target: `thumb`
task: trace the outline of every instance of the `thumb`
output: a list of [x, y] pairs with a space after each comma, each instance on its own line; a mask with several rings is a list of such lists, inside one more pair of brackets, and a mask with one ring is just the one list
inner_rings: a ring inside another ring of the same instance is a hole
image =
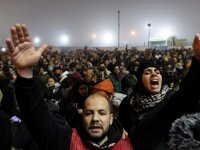
[[200, 43], [199, 36], [200, 35], [196, 34], [194, 39], [193, 46], [194, 55], [199, 62], [200, 60]]
[[195, 50], [199, 49], [200, 44], [199, 35], [200, 34], [195, 34], [194, 40], [193, 43], [193, 50]]
[[41, 45], [37, 51], [41, 53], [41, 54], [45, 51], [48, 46], [47, 44], [43, 44], [42, 47]]

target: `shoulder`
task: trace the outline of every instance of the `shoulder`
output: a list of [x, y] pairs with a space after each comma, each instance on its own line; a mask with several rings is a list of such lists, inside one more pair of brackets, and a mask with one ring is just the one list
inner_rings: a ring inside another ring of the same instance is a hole
[[133, 147], [130, 140], [128, 136], [125, 136], [125, 138], [121, 138], [114, 146], [112, 149], [113, 150], [133, 150]]

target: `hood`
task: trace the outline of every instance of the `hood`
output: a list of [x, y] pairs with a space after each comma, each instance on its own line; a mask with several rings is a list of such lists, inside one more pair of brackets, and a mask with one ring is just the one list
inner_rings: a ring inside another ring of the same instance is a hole
[[[113, 124], [111, 125], [109, 130], [107, 134], [108, 138], [108, 141], [104, 143], [101, 147], [101, 148], [105, 149], [111, 147], [121, 139], [123, 133], [123, 129], [121, 124], [115, 119], [113, 120]], [[92, 140], [90, 140], [85, 132], [82, 127], [82, 123], [79, 122], [78, 125], [77, 130], [79, 134], [81, 137], [81, 139], [88, 139], [88, 140], [91, 144], [93, 142], [90, 142]]]
[[121, 124], [120, 123], [120, 122], [115, 119], [114, 118], [113, 123], [110, 128], [108, 132], [108, 141], [103, 144], [102, 147], [105, 148], [110, 146], [114, 144], [112, 143], [117, 143], [121, 138], [123, 133], [123, 129]]
[[169, 146], [171, 149], [182, 150], [199, 150], [200, 146], [200, 113], [193, 113], [195, 114], [190, 114], [184, 115], [174, 121], [171, 128], [169, 132]]

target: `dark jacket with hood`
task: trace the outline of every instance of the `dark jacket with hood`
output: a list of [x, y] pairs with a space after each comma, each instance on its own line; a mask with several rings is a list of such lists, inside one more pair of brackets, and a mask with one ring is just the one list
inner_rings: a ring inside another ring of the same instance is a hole
[[[149, 110], [145, 113], [144, 117], [140, 120], [138, 119], [138, 115], [136, 111], [135, 111], [131, 102], [132, 96], [128, 97], [123, 100], [120, 106], [118, 118], [131, 137], [133, 145], [136, 150], [161, 150], [168, 149], [168, 133], [172, 123], [175, 119], [179, 117], [183, 114], [192, 112], [199, 111], [200, 106], [197, 104], [200, 99], [199, 89], [200, 81], [200, 64], [194, 57], [192, 63], [192, 64], [188, 73], [186, 77], [182, 81], [180, 85], [180, 90], [173, 94], [171, 94], [169, 90], [162, 99], [162, 100]], [[131, 96], [137, 95], [136, 93]]]
[[121, 126], [117, 122], [113, 122], [113, 124], [110, 129], [108, 133], [108, 141], [101, 147], [97, 146], [97, 144], [92, 143], [88, 141], [84, 136], [85, 135], [82, 130], [78, 128], [78, 129], [72, 128], [57, 114], [49, 113], [48, 109], [43, 100], [42, 93], [41, 89], [39, 85], [39, 81], [37, 78], [27, 79], [22, 78], [18, 77], [15, 84], [16, 90], [16, 95], [19, 105], [21, 111], [24, 118], [26, 124], [33, 136], [35, 140], [38, 145], [39, 149], [44, 150], [69, 150], [67, 149], [76, 150], [99, 150], [103, 149], [110, 150], [132, 150], [131, 142], [128, 137], [122, 139], [123, 130]]

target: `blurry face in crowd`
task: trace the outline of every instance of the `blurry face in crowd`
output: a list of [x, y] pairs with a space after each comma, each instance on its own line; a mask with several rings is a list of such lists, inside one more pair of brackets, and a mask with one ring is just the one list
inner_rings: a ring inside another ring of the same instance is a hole
[[112, 58], [112, 63], [115, 64], [116, 62], [116, 58]]
[[12, 82], [15, 82], [17, 78], [17, 77], [16, 73], [13, 73], [12, 76]]
[[49, 78], [47, 82], [48, 86], [51, 87], [55, 85], [55, 80], [53, 78]]
[[0, 70], [0, 80], [5, 78], [5, 76], [4, 71]]
[[62, 73], [61, 69], [56, 69], [55, 72], [56, 75], [61, 75]]
[[88, 69], [87, 71], [86, 69], [85, 76], [85, 80], [89, 83], [93, 80], [94, 74], [93, 69]]
[[137, 72], [139, 63], [137, 62], [135, 62], [132, 67], [133, 72]]
[[12, 65], [12, 63], [9, 59], [7, 63], [9, 64], [7, 65]]
[[40, 68], [39, 73], [41, 75], [43, 75], [45, 71], [44, 70], [43, 68]]
[[118, 75], [120, 73], [120, 69], [119, 66], [115, 66], [114, 71], [114, 73]]
[[13, 70], [14, 69], [10, 67], [9, 69], [9, 73], [12, 74], [14, 74], [16, 72]]
[[98, 94], [93, 94], [87, 98], [84, 104], [83, 111], [83, 127], [88, 135], [89, 135], [89, 137], [96, 141], [100, 142], [104, 141], [104, 143], [107, 139], [107, 137], [106, 135], [109, 129], [109, 128], [113, 121], [113, 114], [111, 114], [111, 110], [110, 109], [109, 104], [106, 98]]
[[109, 60], [105, 60], [104, 64], [105, 64], [106, 67], [109, 63]]
[[78, 91], [81, 96], [87, 96], [88, 94], [88, 86], [84, 84], [83, 84], [79, 87]]
[[53, 70], [53, 66], [52, 65], [48, 65], [48, 69], [51, 73]]
[[149, 67], [145, 69], [142, 75], [142, 83], [146, 91], [151, 93], [154, 94], [159, 93], [161, 89], [162, 83], [162, 77], [159, 70], [157, 68], [153, 67]]
[[152, 53], [151, 50], [146, 50], [144, 54], [145, 58], [150, 59], [152, 57]]
[[105, 65], [104, 64], [100, 64], [99, 67], [99, 68], [100, 71], [104, 71], [105, 69]]
[[173, 71], [172, 68], [173, 67], [169, 64], [167, 67], [167, 71], [169, 72]]

